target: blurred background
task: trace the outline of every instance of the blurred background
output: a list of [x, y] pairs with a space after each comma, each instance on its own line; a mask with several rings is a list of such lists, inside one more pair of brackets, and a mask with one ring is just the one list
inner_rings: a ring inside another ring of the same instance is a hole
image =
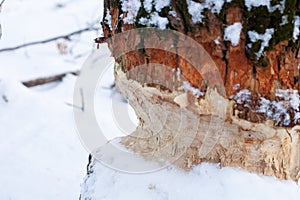
[[86, 173], [86, 166], [88, 162], [88, 153], [82, 146], [76, 132], [74, 124], [72, 106], [74, 86], [78, 71], [92, 51], [96, 48], [93, 39], [101, 35], [100, 21], [102, 17], [103, 1], [95, 0], [13, 0], [5, 0], [2, 5], [0, 16], [0, 21], [2, 29], [2, 36], [0, 42], [0, 200], [15, 199], [59, 199], [63, 200], [72, 199], [78, 199], [80, 194], [80, 186]]

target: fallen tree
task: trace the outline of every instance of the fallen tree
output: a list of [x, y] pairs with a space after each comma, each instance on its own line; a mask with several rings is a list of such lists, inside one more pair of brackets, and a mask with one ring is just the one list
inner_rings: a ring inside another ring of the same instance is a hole
[[75, 76], [78, 76], [80, 72], [78, 71], [74, 71], [76, 72], [67, 72], [56, 75], [45, 77], [38, 78], [31, 80], [23, 81], [22, 84], [27, 87], [33, 87], [50, 83], [60, 81], [62, 81], [64, 77], [65, 77], [69, 74], [71, 74]]

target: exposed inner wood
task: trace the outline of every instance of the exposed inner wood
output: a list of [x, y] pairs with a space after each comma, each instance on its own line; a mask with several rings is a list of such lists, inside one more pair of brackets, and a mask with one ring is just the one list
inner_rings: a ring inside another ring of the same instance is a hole
[[171, 158], [185, 152], [183, 156], [174, 164], [185, 169], [189, 169], [194, 165], [205, 161], [212, 162], [217, 162], [224, 166], [231, 166], [240, 167], [249, 171], [259, 173], [270, 176], [273, 175], [281, 179], [291, 179], [297, 182], [300, 176], [300, 126], [296, 126], [292, 128], [284, 128], [274, 127], [271, 121], [263, 123], [256, 124], [240, 119], [232, 115], [232, 109], [234, 102], [228, 100], [219, 95], [215, 90], [208, 89], [205, 98], [199, 100], [185, 92], [179, 87], [172, 92], [153, 87], [144, 86], [132, 79], [128, 79], [117, 64], [115, 69], [116, 85], [121, 92], [129, 101], [135, 110], [137, 115], [140, 119], [140, 124], [136, 131], [130, 136], [123, 138], [122, 142], [130, 149], [141, 154], [147, 159], [158, 162], [162, 156], [165, 158]]

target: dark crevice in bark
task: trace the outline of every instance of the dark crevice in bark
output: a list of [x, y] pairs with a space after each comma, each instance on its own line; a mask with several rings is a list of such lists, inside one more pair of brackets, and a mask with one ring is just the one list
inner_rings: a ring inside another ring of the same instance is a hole
[[298, 42], [297, 49], [295, 54], [295, 58], [298, 59], [299, 58], [298, 54], [299, 56], [300, 44], [300, 40], [298, 40]]
[[280, 73], [281, 67], [281, 62], [279, 57], [277, 60], [278, 73], [279, 71]]
[[226, 85], [228, 76], [229, 66], [229, 61], [227, 57], [228, 55], [228, 49], [226, 44], [225, 43], [226, 50], [223, 51], [223, 61], [224, 59], [226, 66], [225, 64], [225, 69], [224, 82], [225, 87]]
[[190, 30], [190, 16], [187, 10], [188, 7], [187, 4], [186, 0], [182, 0], [178, 1], [174, 1], [175, 3], [176, 8], [176, 12], [180, 14], [180, 19], [182, 19], [182, 21], [184, 29], [184, 34], [187, 34]]

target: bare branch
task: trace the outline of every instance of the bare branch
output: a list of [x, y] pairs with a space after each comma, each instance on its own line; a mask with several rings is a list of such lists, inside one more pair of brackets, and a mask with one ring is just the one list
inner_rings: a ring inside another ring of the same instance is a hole
[[83, 112], [85, 109], [85, 104], [84, 99], [83, 90], [81, 87], [80, 89], [81, 98], [82, 102], [82, 106], [81, 107]]
[[71, 103], [68, 102], [64, 103], [68, 106], [70, 106], [74, 108], [82, 111], [83, 113], [85, 108], [84, 101], [83, 90], [84, 89], [80, 88], [81, 102], [81, 106], [75, 105]]
[[20, 45], [13, 47], [9, 47], [1, 49], [0, 48], [0, 52], [11, 51], [26, 47], [30, 46], [34, 46], [35, 45], [48, 43], [59, 39], [68, 39], [72, 36], [80, 34], [84, 32], [98, 30], [97, 28], [89, 27], [83, 29], [64, 35], [58, 36], [44, 40], [32, 42]]
[[79, 75], [79, 71], [74, 71], [76, 72], [68, 72], [56, 75], [53, 76], [40, 78], [32, 80], [22, 82], [22, 84], [29, 88], [32, 87], [45, 84], [58, 81], [62, 81], [63, 78], [68, 74]]
[[66, 105], [79, 110], [83, 111], [83, 108], [79, 106], [75, 105], [71, 104], [73, 103], [65, 102]]
[[0, 8], [1, 8], [5, 1], [6, 0], [2, 0], [0, 4]]
[[[6, 1], [4, 0], [2, 0], [0, 4], [0, 11], [1, 13], [3, 3]], [[0, 40], [2, 36], [2, 27], [0, 22]]]

